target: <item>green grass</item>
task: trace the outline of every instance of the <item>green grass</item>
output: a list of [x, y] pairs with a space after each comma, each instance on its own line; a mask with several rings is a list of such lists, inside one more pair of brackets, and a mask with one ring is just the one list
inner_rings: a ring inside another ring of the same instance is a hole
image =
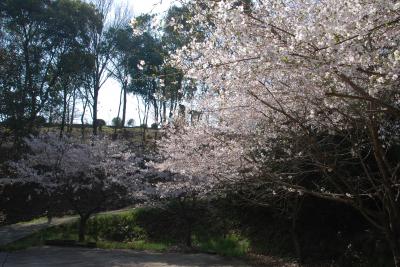
[[[157, 251], [160, 252], [166, 251], [172, 246], [180, 246], [177, 242], [172, 240], [164, 239], [162, 241], [149, 239], [145, 229], [137, 224], [138, 213], [148, 212], [146, 209], [136, 209], [134, 210], [125, 210], [114, 213], [108, 213], [98, 214], [89, 220], [86, 238], [86, 242], [96, 242], [97, 248], [108, 249], [127, 249]], [[193, 237], [193, 242], [195, 249], [201, 252], [214, 253], [224, 256], [233, 257], [242, 257], [246, 255], [249, 249], [250, 245], [249, 241], [243, 238], [237, 233], [233, 233], [223, 237], [210, 237], [206, 239]], [[42, 230], [32, 235], [2, 247], [0, 247], [0, 251], [12, 251], [25, 249], [31, 247], [40, 246], [44, 245], [46, 240], [78, 240], [78, 231], [77, 222], [61, 225]]]
[[49, 229], [42, 230], [27, 237], [16, 241], [7, 245], [0, 247], [0, 251], [14, 251], [19, 250], [26, 249], [30, 247], [41, 246], [45, 244], [45, 240], [68, 239], [75, 239], [75, 235], [67, 231], [63, 231], [61, 225], [56, 227], [48, 228]]
[[246, 239], [237, 234], [231, 234], [223, 238], [219, 237], [204, 241], [195, 241], [196, 244], [202, 252], [213, 252], [223, 256], [234, 257], [244, 257], [248, 253], [250, 246], [250, 242]]
[[48, 221], [47, 217], [38, 217], [40, 218], [35, 218], [28, 221], [25, 221], [18, 223], [22, 225], [29, 224], [27, 225], [32, 224], [39, 224], [46, 223]]
[[127, 249], [142, 250], [146, 250], [162, 252], [167, 250], [169, 247], [169, 245], [162, 243], [151, 242], [143, 240], [137, 240], [139, 241], [127, 242], [119, 242], [101, 241], [97, 242], [97, 246], [98, 248], [107, 249]]

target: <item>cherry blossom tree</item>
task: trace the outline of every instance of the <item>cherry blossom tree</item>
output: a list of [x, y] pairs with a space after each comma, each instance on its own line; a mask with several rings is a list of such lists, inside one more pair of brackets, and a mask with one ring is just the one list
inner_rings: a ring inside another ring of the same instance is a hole
[[9, 163], [19, 180], [37, 182], [51, 195], [56, 193], [65, 197], [73, 210], [80, 216], [79, 227], [79, 241], [85, 241], [86, 224], [91, 215], [108, 205], [113, 204], [145, 198], [147, 187], [143, 179], [143, 175], [140, 170], [138, 158], [131, 151], [126, 143], [120, 141], [112, 142], [106, 139], [95, 140], [91, 143], [83, 143], [72, 138], [65, 138], [59, 139], [56, 135], [49, 134], [31, 138], [25, 140], [30, 152], [21, 161]]
[[158, 166], [191, 177], [203, 177], [204, 191], [228, 185], [245, 184], [252, 186], [263, 184], [270, 188], [265, 194], [281, 192], [296, 195], [306, 194], [347, 204], [358, 210], [386, 239], [392, 249], [395, 265], [400, 267], [400, 233], [399, 176], [400, 162], [398, 158], [400, 115], [399, 95], [400, 51], [400, 2], [389, 0], [325, 0], [319, 1], [307, 0], [241, 1], [233, 0], [213, 1], [193, 0], [190, 5], [195, 11], [191, 22], [208, 29], [205, 40], [195, 40], [177, 52], [174, 63], [191, 77], [206, 83], [209, 89], [199, 101], [199, 109], [204, 115], [202, 121], [194, 125], [181, 125], [171, 130], [160, 148], [167, 160]]

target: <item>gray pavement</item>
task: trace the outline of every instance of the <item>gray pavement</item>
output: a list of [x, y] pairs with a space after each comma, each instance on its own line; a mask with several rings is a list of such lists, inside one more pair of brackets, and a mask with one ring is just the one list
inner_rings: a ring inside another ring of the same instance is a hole
[[5, 267], [50, 267], [54, 266], [61, 267], [120, 267], [250, 267], [244, 263], [236, 260], [229, 260], [214, 255], [200, 254], [159, 253], [128, 250], [109, 250], [97, 249], [75, 248], [47, 247], [38, 247], [20, 251], [13, 252], [6, 255], [0, 253], [0, 267], [3, 262]]

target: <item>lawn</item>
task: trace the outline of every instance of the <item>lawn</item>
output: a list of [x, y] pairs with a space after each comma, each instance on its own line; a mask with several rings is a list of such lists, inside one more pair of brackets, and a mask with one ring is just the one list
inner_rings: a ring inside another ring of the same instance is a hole
[[[193, 234], [193, 248], [189, 250], [187, 248], [183, 248], [177, 240], [173, 238], [164, 237], [160, 239], [152, 237], [150, 231], [137, 219], [148, 210], [139, 208], [131, 211], [124, 211], [114, 214], [99, 214], [89, 220], [86, 239], [86, 243], [95, 243], [97, 248], [110, 249], [123, 249], [146, 250], [162, 252], [173, 250], [180, 250], [194, 252], [198, 252], [213, 253], [225, 256], [234, 257], [241, 257], [246, 255], [250, 245], [247, 240], [234, 233], [228, 235], [224, 237], [220, 236], [210, 237], [205, 240]], [[46, 241], [63, 240], [78, 240], [77, 222], [76, 222], [48, 228], [0, 248], [3, 251], [12, 251], [25, 249], [31, 247], [46, 245]]]

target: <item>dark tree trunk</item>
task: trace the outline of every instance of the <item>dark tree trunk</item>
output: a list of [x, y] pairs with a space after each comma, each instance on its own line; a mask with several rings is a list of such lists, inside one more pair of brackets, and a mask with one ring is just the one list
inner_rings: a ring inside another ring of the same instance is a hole
[[64, 84], [63, 97], [63, 107], [62, 120], [60, 128], [60, 135], [59, 133], [60, 140], [63, 136], [63, 135], [65, 127], [66, 121], [67, 103], [67, 90], [65, 85]]
[[160, 123], [159, 122], [159, 113], [157, 100], [155, 98], [153, 99], [154, 113], [155, 117], [154, 118], [156, 124]]
[[163, 119], [162, 123], [165, 124], [167, 120], [166, 115], [166, 101], [163, 101], [162, 108], [163, 106], [162, 110], [163, 108]]
[[[400, 253], [399, 244], [391, 244], [391, 249], [393, 257], [394, 262], [394, 266], [396, 267], [400, 267]], [[397, 241], [396, 243], [398, 243]]]
[[300, 241], [299, 238], [297, 231], [297, 224], [300, 210], [302, 205], [302, 200], [298, 198], [300, 197], [295, 197], [291, 206], [291, 234], [293, 245], [299, 265], [303, 263], [303, 258]]
[[187, 247], [190, 248], [192, 247], [192, 226], [190, 220], [188, 223], [185, 241]]
[[[121, 88], [120, 96], [119, 99], [119, 103], [117, 117], [119, 119], [120, 118], [120, 114], [122, 101], [123, 92], [123, 88]], [[116, 139], [117, 132], [117, 128], [122, 128], [122, 125], [118, 125], [118, 121], [117, 122], [116, 126], [115, 124], [114, 127], [114, 136]]]
[[49, 125], [53, 125], [53, 107], [51, 104], [49, 112]]
[[185, 233], [184, 239], [185, 245], [189, 248], [193, 247], [192, 246], [192, 238], [193, 224], [193, 220], [191, 216], [192, 210], [190, 209], [193, 209], [195, 204], [194, 201], [190, 204], [193, 204], [189, 206], [189, 202], [188, 204], [185, 200], [180, 199], [179, 202], [181, 212], [181, 216], [184, 221], [186, 230]]
[[87, 222], [90, 216], [91, 215], [82, 215], [80, 216], [79, 227], [79, 242], [84, 242], [85, 240], [86, 230]]
[[83, 109], [81, 117], [81, 135], [83, 140], [85, 136], [85, 128], [84, 119], [86, 111], [86, 109], [88, 104], [88, 100], [86, 99], [83, 106]]
[[397, 234], [392, 231], [390, 231], [386, 234], [386, 238], [389, 244], [393, 257], [394, 266], [396, 267], [400, 267], [400, 241]]
[[122, 129], [125, 125], [126, 117], [127, 99], [127, 85], [124, 86], [123, 99], [123, 104], [122, 117], [122, 122], [121, 120]]
[[72, 133], [72, 131], [74, 120], [75, 113], [76, 99], [76, 88], [73, 92], [72, 99], [72, 105], [70, 121], [69, 128], [69, 133]]
[[171, 99], [169, 113], [169, 118], [170, 120], [173, 116], [174, 108], [174, 101], [175, 100]]
[[291, 234], [294, 247], [297, 259], [298, 259], [299, 264], [301, 264], [303, 263], [303, 259], [302, 254], [301, 247], [298, 235], [297, 233], [296, 220], [293, 219], [292, 221]]
[[93, 135], [95, 135], [95, 137], [98, 133], [98, 127], [97, 114], [98, 96], [99, 91], [97, 87], [97, 85], [94, 91], [93, 104]]
[[150, 106], [150, 105], [148, 102], [145, 107], [145, 112], [143, 120], [144, 120], [145, 127], [141, 127], [143, 128], [143, 133], [142, 138], [143, 146], [145, 146], [146, 140], [146, 133], [148, 125], [147, 126], [148, 121], [148, 117]]

